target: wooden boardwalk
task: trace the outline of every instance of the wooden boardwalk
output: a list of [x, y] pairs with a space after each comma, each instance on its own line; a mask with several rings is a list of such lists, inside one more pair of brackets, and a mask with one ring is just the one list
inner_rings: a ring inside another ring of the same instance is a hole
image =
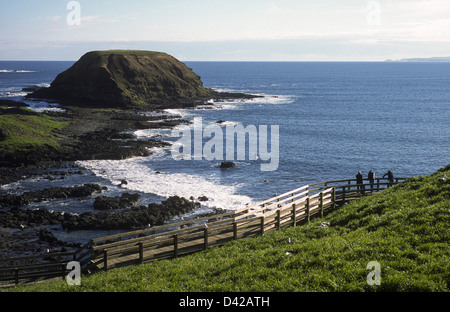
[[[386, 180], [378, 178], [373, 185], [366, 184], [357, 185], [355, 179], [345, 180], [327, 181], [304, 186], [241, 209], [221, 214], [161, 226], [93, 239], [74, 253], [52, 255], [60, 260], [45, 264], [20, 266], [16, 265], [4, 267], [0, 267], [0, 285], [4, 282], [15, 283], [31, 281], [39, 277], [60, 276], [64, 277], [67, 272], [65, 265], [71, 261], [77, 261], [86, 273], [92, 273], [97, 271], [163, 259], [174, 258], [204, 250], [212, 246], [219, 246], [231, 241], [249, 237], [256, 237], [268, 232], [309, 222], [312, 217], [324, 217], [324, 213], [345, 202], [376, 193], [390, 186]], [[394, 184], [406, 179], [397, 178]]]

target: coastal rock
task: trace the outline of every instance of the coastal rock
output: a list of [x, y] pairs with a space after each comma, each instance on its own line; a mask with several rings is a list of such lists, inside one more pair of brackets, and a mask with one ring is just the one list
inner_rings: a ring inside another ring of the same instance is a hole
[[183, 63], [168, 54], [160, 52], [111, 50], [112, 51], [94, 51], [86, 54], [70, 68], [57, 76], [49, 88], [41, 88], [28, 96], [32, 98], [42, 98], [56, 100], [62, 103], [78, 106], [134, 107], [168, 107], [193, 106], [198, 100], [209, 96], [209, 92], [203, 85], [199, 76]]
[[25, 229], [43, 225], [57, 225], [62, 223], [65, 219], [64, 215], [58, 212], [51, 212], [47, 209], [29, 210], [31, 209], [24, 210], [20, 208], [16, 207], [11, 209], [8, 211], [0, 211], [0, 227], [7, 228]]
[[0, 196], [0, 207], [18, 207], [26, 205], [32, 202], [40, 202], [52, 199], [78, 198], [91, 196], [96, 193], [100, 193], [104, 190], [106, 190], [106, 187], [103, 187], [97, 184], [85, 184], [80, 186], [66, 187], [57, 187], [44, 189], [42, 190], [26, 192], [21, 195], [15, 195], [9, 194]]
[[222, 162], [220, 166], [221, 169], [235, 168], [236, 166], [236, 164], [232, 162]]
[[88, 212], [78, 216], [66, 214], [62, 224], [65, 229], [70, 230], [104, 230], [123, 229], [127, 230], [145, 227], [149, 224], [153, 225], [161, 225], [165, 222], [177, 216], [193, 211], [195, 208], [195, 203], [181, 197], [173, 196], [164, 201], [160, 204], [152, 203], [147, 206], [136, 207], [120, 212], [110, 212], [104, 211], [96, 213]]
[[16, 266], [40, 263], [38, 259], [32, 258], [15, 258], [27, 255], [41, 255], [47, 252], [48, 249], [51, 252], [57, 252], [74, 251], [80, 247], [81, 247], [81, 243], [68, 243], [57, 239], [50, 230], [45, 228], [37, 229], [26, 229], [22, 231], [13, 231], [2, 229], [0, 227], [0, 253], [2, 256], [2, 260], [0, 263], [0, 267], [6, 266]]
[[94, 209], [99, 210], [103, 210], [120, 209], [134, 207], [138, 206], [140, 202], [140, 194], [133, 194], [125, 193], [118, 197], [113, 197], [99, 196], [95, 199], [94, 204]]

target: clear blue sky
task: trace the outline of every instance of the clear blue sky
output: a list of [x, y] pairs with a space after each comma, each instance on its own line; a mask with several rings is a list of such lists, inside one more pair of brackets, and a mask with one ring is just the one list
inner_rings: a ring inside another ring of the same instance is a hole
[[87, 51], [113, 49], [135, 49], [165, 51], [184, 61], [210, 60], [229, 61], [377, 61], [415, 57], [450, 56], [450, 0], [445, 0], [275, 0], [169, 0], [161, 1], [125, 0], [78, 0], [80, 25], [68, 25], [67, 16], [76, 12], [66, 7], [70, 0], [23, 0], [5, 1], [0, 1], [0, 60], [76, 60]]

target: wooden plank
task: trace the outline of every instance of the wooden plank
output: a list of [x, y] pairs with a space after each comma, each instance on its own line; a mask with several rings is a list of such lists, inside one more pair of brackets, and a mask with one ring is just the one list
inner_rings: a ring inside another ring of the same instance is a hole
[[305, 185], [296, 189], [271, 198], [255, 204], [249, 207], [250, 208], [257, 207], [267, 203], [275, 201], [284, 197], [293, 194], [291, 193], [296, 193], [298, 192], [306, 189], [309, 188], [309, 185]]

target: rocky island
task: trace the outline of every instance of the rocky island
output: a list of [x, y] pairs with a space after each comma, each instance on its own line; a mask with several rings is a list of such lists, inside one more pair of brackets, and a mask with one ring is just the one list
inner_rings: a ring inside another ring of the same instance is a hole
[[111, 51], [94, 51], [86, 54], [70, 68], [57, 76], [49, 88], [43, 88], [35, 91], [28, 97], [37, 98], [52, 99], [63, 103], [79, 106], [95, 106], [131, 108], [132, 107], [163, 108], [185, 106], [192, 106], [201, 101], [210, 99], [210, 93], [204, 86], [199, 76], [183, 63], [166, 53], [149, 51], [126, 51], [115, 50]]

